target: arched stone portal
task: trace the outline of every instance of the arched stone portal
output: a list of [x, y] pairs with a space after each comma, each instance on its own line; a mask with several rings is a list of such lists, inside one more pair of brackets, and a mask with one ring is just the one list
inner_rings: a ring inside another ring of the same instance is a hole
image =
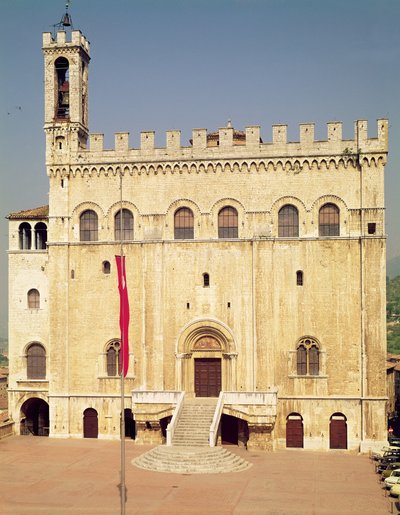
[[39, 398], [30, 398], [24, 402], [21, 408], [20, 434], [22, 435], [49, 436], [49, 406], [47, 402]]
[[177, 359], [177, 388], [198, 396], [218, 396], [221, 390], [228, 391], [236, 390], [236, 347], [233, 336], [229, 328], [219, 321], [208, 319], [194, 322], [185, 327], [178, 338], [176, 355]]

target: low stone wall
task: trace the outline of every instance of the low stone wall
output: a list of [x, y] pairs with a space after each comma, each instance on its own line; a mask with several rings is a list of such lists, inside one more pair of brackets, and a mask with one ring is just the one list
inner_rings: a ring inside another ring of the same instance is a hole
[[12, 436], [14, 433], [14, 422], [10, 420], [5, 422], [0, 423], [0, 439], [10, 436]]

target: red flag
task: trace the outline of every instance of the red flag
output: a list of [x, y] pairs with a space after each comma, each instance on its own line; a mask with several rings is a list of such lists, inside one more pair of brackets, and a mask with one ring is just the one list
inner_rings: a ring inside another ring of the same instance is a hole
[[120, 374], [122, 369], [125, 378], [126, 377], [129, 364], [129, 351], [128, 332], [130, 315], [128, 295], [126, 279], [125, 256], [115, 256], [116, 260], [118, 275], [118, 287], [120, 295], [120, 320], [121, 342], [121, 350], [120, 354], [123, 358], [120, 362]]

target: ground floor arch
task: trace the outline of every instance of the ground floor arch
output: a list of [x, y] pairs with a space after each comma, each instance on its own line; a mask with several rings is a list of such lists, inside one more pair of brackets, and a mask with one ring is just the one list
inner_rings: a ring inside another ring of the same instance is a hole
[[20, 422], [20, 434], [22, 435], [49, 436], [49, 406], [47, 402], [39, 398], [30, 398], [23, 403], [21, 407]]
[[98, 414], [96, 410], [92, 408], [87, 408], [83, 414], [83, 434], [84, 438], [98, 438]]
[[286, 448], [304, 448], [304, 433], [303, 420], [302, 416], [298, 413], [291, 413], [287, 416], [286, 423]]
[[329, 449], [347, 449], [347, 420], [346, 416], [342, 413], [337, 413], [332, 414], [330, 418], [329, 435]]
[[226, 325], [218, 321], [206, 319], [208, 320], [197, 321], [185, 327], [178, 339], [176, 356], [177, 372], [177, 389], [181, 390], [199, 397], [218, 397], [221, 390], [228, 391], [236, 390], [236, 361], [237, 356], [236, 347], [232, 333]]

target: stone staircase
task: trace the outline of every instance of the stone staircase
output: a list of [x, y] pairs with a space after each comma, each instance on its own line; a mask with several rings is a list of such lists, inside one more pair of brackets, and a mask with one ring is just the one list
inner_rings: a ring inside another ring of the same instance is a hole
[[187, 447], [181, 446], [177, 447], [161, 445], [151, 450], [132, 460], [133, 464], [140, 468], [153, 471], [170, 473], [191, 474], [223, 473], [244, 471], [253, 465], [244, 459], [222, 447]]
[[177, 423], [172, 441], [172, 446], [200, 446], [209, 446], [209, 433], [217, 402], [217, 398], [201, 398], [197, 397], [193, 399], [185, 399], [183, 407]]
[[186, 399], [176, 426], [171, 446], [159, 446], [132, 460], [133, 464], [140, 468], [153, 471], [185, 474], [200, 473], [217, 473], [243, 471], [253, 465], [235, 454], [222, 447], [209, 447], [209, 433], [217, 402], [215, 398], [198, 398], [192, 399]]

